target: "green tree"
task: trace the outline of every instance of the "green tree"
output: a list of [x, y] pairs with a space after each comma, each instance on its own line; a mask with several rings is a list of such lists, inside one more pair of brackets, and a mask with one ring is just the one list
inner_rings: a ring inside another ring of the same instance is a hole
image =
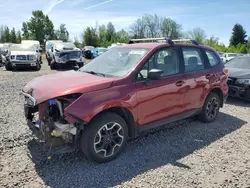
[[250, 48], [250, 37], [248, 37], [247, 43], [247, 47]]
[[28, 26], [26, 22], [23, 22], [22, 27], [23, 34], [23, 38], [27, 40], [28, 39], [30, 39], [30, 34], [28, 28]]
[[107, 41], [111, 41], [114, 36], [115, 38], [115, 30], [114, 26], [110, 21], [107, 25], [107, 29], [105, 35], [105, 40]]
[[54, 27], [52, 22], [47, 15], [45, 16], [43, 12], [39, 10], [37, 10], [32, 12], [32, 16], [28, 22], [24, 22], [23, 25], [22, 29], [23, 33], [23, 38], [26, 39], [31, 39], [38, 40], [43, 45], [46, 39], [53, 39], [55, 36]]
[[15, 28], [12, 28], [11, 32], [10, 33], [10, 42], [13, 43], [17, 43], [17, 38]]
[[97, 46], [98, 38], [97, 33], [96, 35], [95, 29], [91, 27], [87, 27], [84, 33], [84, 44], [90, 46], [95, 46], [95, 47]]
[[198, 27], [196, 28], [195, 28], [187, 33], [187, 37], [191, 39], [195, 40], [199, 43], [202, 44], [204, 43], [206, 39], [206, 35], [204, 30]]
[[99, 25], [98, 32], [98, 37], [99, 45], [102, 46], [104, 45], [105, 40], [106, 26], [105, 25], [101, 25], [100, 27]]
[[182, 26], [173, 20], [169, 18], [164, 18], [161, 24], [161, 30], [162, 36], [167, 37], [172, 39], [176, 39], [181, 37], [182, 36], [181, 32]]
[[230, 44], [231, 46], [235, 46], [240, 43], [241, 44], [245, 44], [246, 42], [246, 36], [247, 38], [246, 32], [243, 27], [243, 26], [239, 24], [235, 24], [233, 28], [232, 36], [231, 36], [230, 40]]
[[19, 29], [16, 34], [17, 38], [17, 43], [21, 43], [22, 38], [21, 35], [21, 31]]
[[2, 41], [3, 43], [8, 42], [10, 42], [10, 32], [8, 27], [5, 27], [3, 31], [2, 37]]
[[56, 31], [57, 39], [61, 40], [65, 42], [67, 42], [69, 39], [69, 33], [66, 28], [65, 24], [61, 24], [58, 30]]
[[123, 29], [119, 31], [116, 33], [116, 41], [122, 43], [127, 43], [129, 39], [129, 36], [127, 32]]
[[244, 54], [248, 53], [248, 50], [245, 44], [241, 45], [241, 46], [239, 50], [239, 53], [243, 53]]

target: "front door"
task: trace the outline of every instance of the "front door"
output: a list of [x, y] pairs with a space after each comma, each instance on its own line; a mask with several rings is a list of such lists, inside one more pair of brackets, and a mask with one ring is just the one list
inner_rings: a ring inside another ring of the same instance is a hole
[[[138, 77], [136, 85], [137, 89], [137, 95], [138, 125], [144, 125], [158, 121], [181, 113], [183, 108], [183, 88], [185, 76], [182, 74], [180, 74], [180, 65], [179, 52], [178, 48], [170, 47], [159, 50], [155, 53], [151, 57], [138, 74]], [[161, 69], [163, 72], [161, 79], [157, 80], [147, 80], [148, 71], [152, 69]]]

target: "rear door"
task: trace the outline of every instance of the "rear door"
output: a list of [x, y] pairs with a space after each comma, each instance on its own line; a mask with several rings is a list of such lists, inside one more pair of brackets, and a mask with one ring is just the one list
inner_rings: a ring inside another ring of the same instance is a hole
[[183, 102], [184, 104], [184, 111], [195, 110], [202, 107], [205, 96], [205, 91], [209, 89], [210, 88], [209, 83], [210, 82], [208, 78], [210, 73], [204, 53], [199, 47], [182, 47], [182, 53], [185, 65], [184, 67], [185, 77], [185, 85], [187, 89], [187, 91], [185, 94]]

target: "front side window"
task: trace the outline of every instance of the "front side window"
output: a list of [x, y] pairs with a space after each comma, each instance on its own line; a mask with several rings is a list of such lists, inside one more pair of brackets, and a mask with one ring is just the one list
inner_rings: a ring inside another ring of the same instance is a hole
[[209, 61], [210, 66], [213, 67], [217, 65], [218, 63], [219, 65], [219, 61], [216, 55], [211, 51], [205, 50], [207, 51], [205, 51]]
[[141, 70], [138, 75], [138, 80], [144, 80], [147, 78], [148, 72], [149, 71], [152, 69], [159, 69], [163, 71], [162, 77], [167, 76], [174, 75], [179, 73], [179, 62], [178, 53], [177, 49], [173, 48], [165, 48], [153, 54], [148, 61]]
[[130, 71], [132, 71], [142, 58], [146, 55], [149, 50], [150, 49], [141, 48], [119, 47], [115, 48], [113, 48], [106, 51], [103, 55], [99, 56], [94, 59], [89, 63], [82, 67], [79, 71], [86, 72], [92, 72], [101, 74], [105, 76], [116, 77], [123, 77], [127, 75]]
[[191, 72], [195, 71], [204, 70], [205, 68], [204, 62], [202, 61], [201, 54], [200, 50], [198, 48], [194, 48], [184, 47], [182, 49], [185, 65], [185, 72]]

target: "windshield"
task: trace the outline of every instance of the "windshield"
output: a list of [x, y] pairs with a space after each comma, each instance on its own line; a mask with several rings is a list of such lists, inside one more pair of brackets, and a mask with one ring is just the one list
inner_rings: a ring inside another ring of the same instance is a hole
[[118, 47], [120, 48], [113, 48], [109, 50], [102, 55], [94, 59], [89, 63], [82, 67], [79, 71], [86, 72], [94, 72], [98, 73], [103, 74], [106, 76], [117, 77], [122, 77], [128, 74], [147, 53], [149, 49], [135, 48], [124, 48]]
[[250, 69], [250, 58], [248, 57], [239, 57], [241, 58], [236, 58], [232, 59], [225, 64], [226, 67], [229, 68], [235, 68], [246, 69]]
[[10, 47], [10, 51], [35, 51], [35, 47], [33, 45], [19, 44], [14, 44], [16, 45], [11, 45]]
[[56, 48], [58, 49], [67, 50], [72, 50], [76, 48], [76, 46], [72, 43], [58, 43], [60, 44], [56, 44]]

